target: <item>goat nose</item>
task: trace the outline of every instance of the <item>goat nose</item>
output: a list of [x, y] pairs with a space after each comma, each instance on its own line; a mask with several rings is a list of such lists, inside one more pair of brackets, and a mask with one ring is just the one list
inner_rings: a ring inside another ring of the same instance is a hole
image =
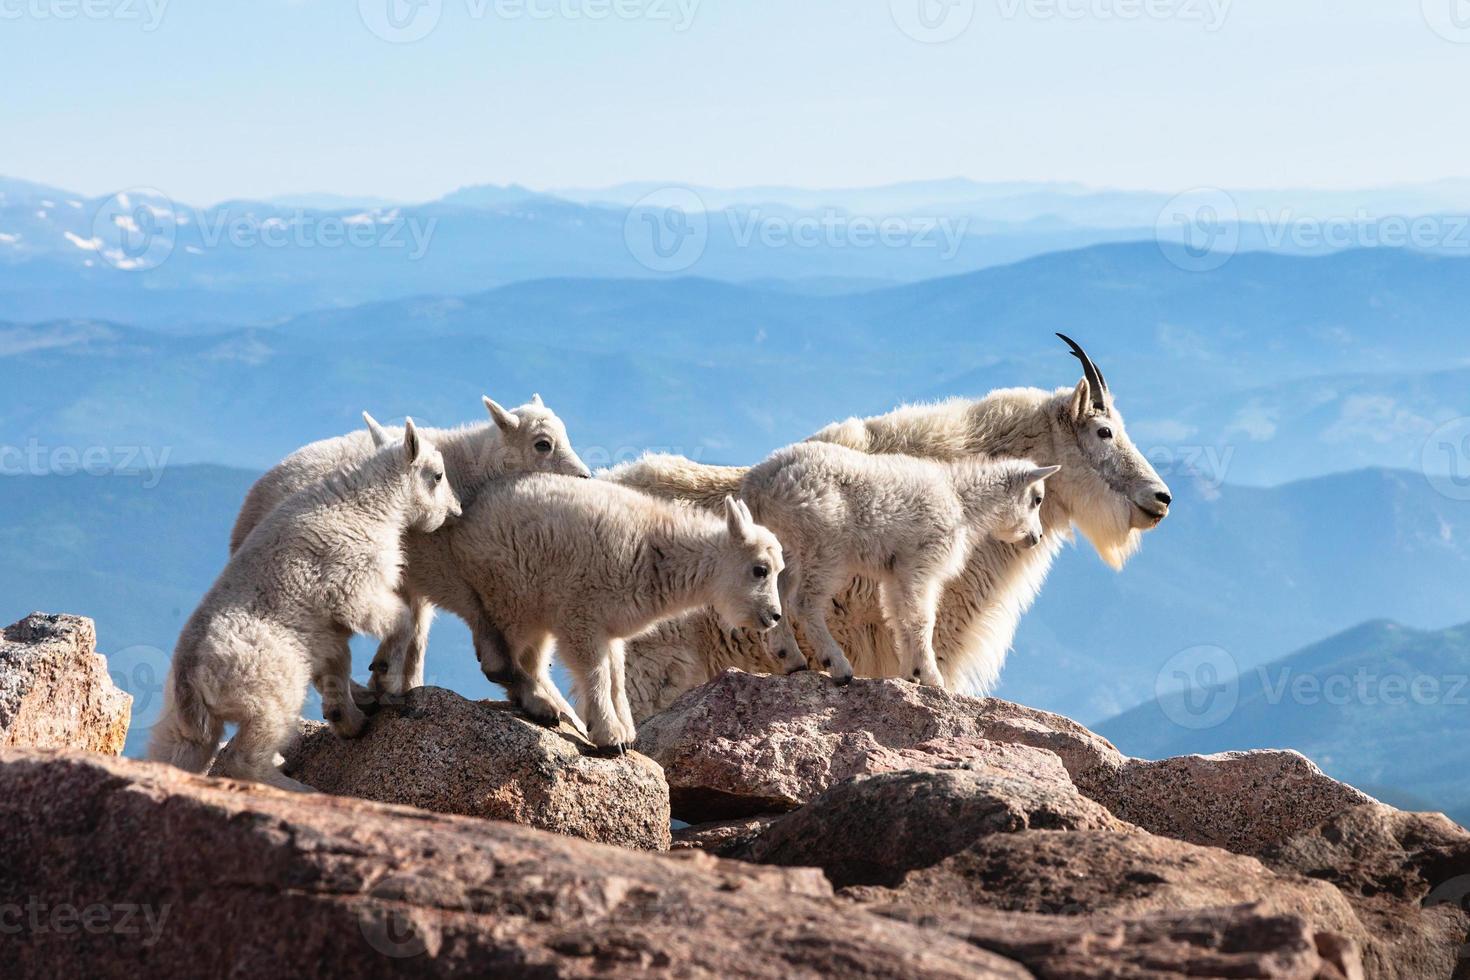
[[782, 620], [782, 613], [773, 613], [771, 617], [773, 623], [780, 623]]
[[1155, 499], [1160, 503], [1168, 507], [1172, 502], [1172, 495], [1166, 491], [1160, 491], [1155, 494]]

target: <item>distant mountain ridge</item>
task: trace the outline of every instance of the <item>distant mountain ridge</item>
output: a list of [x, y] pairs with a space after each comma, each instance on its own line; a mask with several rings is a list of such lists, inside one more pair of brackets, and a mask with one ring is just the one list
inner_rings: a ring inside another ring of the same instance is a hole
[[[1169, 248], [1201, 234], [1195, 224], [1214, 214], [1209, 251], [1318, 255], [1381, 243], [1470, 257], [1470, 182], [1361, 191], [1248, 191], [1213, 203], [1180, 205], [1170, 193], [1097, 189], [1068, 184], [947, 180], [829, 191], [782, 188], [720, 189], [644, 184], [594, 191], [537, 191], [517, 185], [467, 186], [431, 202], [397, 203], [364, 195], [301, 194], [196, 207], [146, 188], [96, 198], [22, 181], [0, 179], [0, 301], [15, 321], [90, 317], [172, 328], [197, 324], [266, 324], [303, 312], [420, 295], [463, 295], [514, 282], [548, 278], [657, 278], [686, 274], [730, 282], [770, 280], [859, 280], [912, 282], [985, 269], [1053, 252], [1116, 242], [1144, 242]], [[1430, 222], [1428, 238], [1409, 236], [1409, 219]], [[1202, 261], [1199, 254], [1178, 253], [1187, 268]]]
[[[1208, 275], [1180, 270], [1147, 244], [1058, 253], [962, 276], [864, 292], [805, 293], [704, 279], [533, 280], [467, 296], [427, 296], [302, 315], [267, 328], [165, 333], [91, 319], [0, 325], [0, 348], [11, 382], [0, 391], [0, 425], [46, 444], [170, 446], [174, 460], [264, 467], [307, 440], [353, 426], [361, 408], [456, 422], [475, 410], [481, 392], [512, 400], [540, 389], [565, 414], [577, 438], [610, 460], [656, 445], [712, 460], [751, 461], [838, 418], [883, 412], [902, 402], [984, 393], [1000, 386], [1075, 384], [1076, 367], [1053, 334], [1059, 328], [1077, 335], [1104, 365], [1136, 441], [1170, 480], [1270, 485], [1360, 466], [1447, 469], [1456, 460], [1426, 451], [1431, 434], [1470, 416], [1469, 362], [1456, 363], [1470, 287], [1463, 261], [1383, 249], [1309, 259], [1252, 253]], [[279, 385], [291, 385], [292, 413], [278, 399]]]

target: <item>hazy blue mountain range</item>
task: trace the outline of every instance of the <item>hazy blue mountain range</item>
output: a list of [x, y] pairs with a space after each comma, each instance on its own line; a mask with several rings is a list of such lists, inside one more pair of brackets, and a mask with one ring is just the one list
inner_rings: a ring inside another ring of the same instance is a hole
[[[1053, 221], [1082, 226], [1122, 229], [1152, 228], [1169, 201], [1188, 188], [1166, 191], [1129, 191], [1094, 187], [1074, 182], [1008, 181], [986, 182], [955, 178], [938, 180], [912, 181], [877, 187], [829, 189], [770, 186], [723, 188], [695, 185], [689, 187], [711, 210], [766, 205], [802, 210], [837, 208], [865, 214], [949, 213], [982, 215], [990, 220], [1014, 222]], [[1450, 179], [1429, 183], [1391, 187], [1330, 190], [1294, 188], [1268, 189], [1223, 189], [1235, 202], [1241, 219], [1254, 224], [1260, 215], [1350, 219], [1361, 211], [1368, 216], [1412, 216], [1465, 211], [1470, 205], [1470, 180]], [[627, 207], [670, 186], [667, 182], [643, 181], [606, 188], [559, 188], [548, 192], [560, 198], [585, 203]], [[513, 187], [486, 190], [508, 192], [526, 190]]]
[[[1222, 647], [1240, 669], [1249, 669], [1369, 617], [1385, 617], [1429, 627], [1470, 619], [1470, 510], [1436, 495], [1417, 474], [1365, 471], [1264, 490], [1227, 487], [1210, 499], [1185, 488], [1169, 521], [1147, 538], [1144, 550], [1121, 575], [1106, 569], [1086, 547], [1069, 548], [1061, 555], [1036, 607], [1024, 620], [999, 694], [1094, 723], [1154, 697], [1158, 676], [1177, 653], [1205, 644]], [[148, 474], [0, 478], [0, 590], [8, 622], [38, 608], [83, 612], [97, 619], [102, 647], [122, 682], [140, 698], [137, 739], [145, 739], [159, 680], [181, 625], [226, 560], [229, 527], [254, 473], [211, 466], [174, 466], [155, 480]], [[454, 617], [439, 619], [427, 672], [432, 682], [478, 696], [491, 695], [471, 655], [467, 633]]]
[[1470, 764], [1470, 626], [1435, 631], [1414, 630], [1390, 621], [1373, 621], [1339, 634], [1279, 660], [1244, 671], [1238, 680], [1207, 690], [1199, 686], [1140, 706], [1102, 725], [1099, 730], [1126, 752], [1152, 758], [1240, 749], [1284, 747], [1302, 751], [1331, 773], [1395, 804], [1442, 809], [1470, 827], [1470, 786], [1464, 776]]
[[[1316, 255], [1383, 242], [1461, 257], [1470, 256], [1470, 185], [1460, 182], [1370, 191], [1244, 193], [1236, 204], [1189, 206], [1185, 226], [1176, 227], [1169, 193], [1093, 191], [1072, 185], [931, 182], [887, 188], [808, 192], [765, 187], [729, 192], [639, 185], [600, 192], [539, 193], [516, 185], [467, 187], [432, 202], [396, 205], [376, 198], [307, 194], [197, 207], [140, 189], [98, 199], [23, 181], [0, 179], [0, 299], [8, 319], [95, 318], [173, 329], [202, 325], [272, 323], [295, 313], [419, 295], [465, 295], [509, 283], [553, 277], [642, 278], [689, 275], [735, 282], [778, 280], [919, 281], [992, 267], [1052, 252], [1117, 241], [1199, 241], [1193, 217], [1216, 216], [1220, 226], [1207, 241], [1234, 250]], [[1383, 224], [1421, 216], [1429, 222], [1428, 237], [1387, 237]], [[1311, 235], [1312, 222], [1326, 218], [1338, 236]], [[1198, 268], [1200, 255], [1184, 255], [1181, 261]], [[676, 205], [691, 212], [681, 218], [665, 210]]]
[[[1174, 482], [1273, 484], [1360, 466], [1421, 467], [1431, 433], [1446, 422], [1470, 416], [1470, 362], [1459, 360], [1470, 287], [1462, 261], [1380, 249], [1313, 259], [1251, 254], [1207, 274], [1184, 272], [1147, 245], [1122, 245], [1056, 254], [962, 276], [860, 293], [813, 294], [694, 279], [529, 281], [466, 297], [417, 298], [304, 315], [272, 327], [168, 334], [91, 320], [0, 326], [0, 351], [9, 381], [0, 391], [0, 421], [9, 439], [40, 450], [139, 447], [169, 461], [265, 467], [306, 441], [356, 427], [361, 409], [448, 424], [476, 416], [481, 392], [514, 403], [539, 390], [563, 414], [591, 463], [606, 464], [650, 447], [674, 450], [710, 461], [751, 462], [837, 418], [881, 412], [905, 400], [981, 394], [999, 386], [1074, 384], [1079, 371], [1052, 331], [1074, 332], [1103, 364], [1137, 441]], [[1430, 452], [1427, 462], [1439, 472], [1470, 461]]]

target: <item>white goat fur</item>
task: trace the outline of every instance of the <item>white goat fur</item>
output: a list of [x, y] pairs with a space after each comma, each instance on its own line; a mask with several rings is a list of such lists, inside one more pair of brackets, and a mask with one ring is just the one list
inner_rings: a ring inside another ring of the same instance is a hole
[[[511, 472], [551, 472], [590, 477], [590, 471], [574, 451], [563, 422], [535, 395], [530, 403], [508, 411], [487, 397], [483, 400], [491, 421], [448, 429], [419, 428], [420, 434], [441, 449], [452, 487], [466, 509], [487, 482]], [[434, 605], [448, 605], [434, 598], [452, 585], [454, 577], [441, 567], [447, 560], [440, 535], [411, 534], [405, 548], [408, 560], [402, 587], [413, 616], [384, 639], [373, 662], [371, 687], [396, 696], [423, 684], [423, 665]], [[369, 429], [316, 442], [299, 449], [261, 477], [249, 490], [231, 535], [231, 553], [236, 551], [259, 522], [284, 498], [333, 472], [370, 457], [381, 442], [401, 439], [402, 429], [378, 427], [369, 417]], [[575, 717], [549, 676], [525, 678], [509, 663], [496, 664], [490, 652], [481, 656], [493, 681], [510, 687], [512, 696], [543, 723], [554, 723], [560, 713]], [[488, 641], [490, 632], [480, 629], [479, 634]]]
[[[1150, 502], [1168, 490], [1144, 457], [1130, 443], [1110, 394], [1095, 397], [1085, 378], [1074, 390], [1003, 389], [977, 400], [954, 399], [935, 404], [906, 406], [882, 416], [832, 424], [811, 438], [868, 453], [896, 453], [948, 461], [975, 456], [1026, 459], [1063, 469], [1049, 481], [1041, 518], [1047, 535], [1041, 545], [1028, 549], [992, 540], [975, 545], [960, 575], [944, 589], [933, 634], [945, 687], [984, 695], [994, 688], [1020, 618], [1034, 600], [1057, 553], [1075, 524], [1108, 564], [1119, 569], [1140, 545], [1140, 533], [1162, 521], [1169, 505]], [[778, 667], [762, 644], [721, 629], [711, 615], [701, 612], [663, 624], [629, 641], [629, 688], [635, 716], [641, 719], [668, 706], [679, 695], [730, 668], [763, 672]], [[876, 582], [858, 576], [836, 598], [829, 624], [859, 676], [900, 677], [903, 667], [885, 624]], [[745, 468], [702, 466], [679, 456], [648, 456], [603, 474], [604, 479], [708, 507], [742, 487]]]
[[294, 734], [309, 681], [322, 693], [324, 714], [341, 736], [359, 735], [367, 719], [351, 698], [349, 638], [354, 631], [382, 636], [398, 628], [409, 612], [398, 591], [402, 562], [402, 537], [410, 527], [430, 533], [461, 510], [446, 478], [443, 456], [409, 424], [401, 441], [303, 488], [279, 504], [250, 533], [183, 628], [170, 668], [163, 712], [152, 733], [149, 757], [198, 772], [207, 769], [226, 723], [238, 723], [239, 729], [221, 763], [225, 775], [265, 782], [287, 789], [307, 789], [274, 768], [274, 755]]
[[962, 571], [974, 546], [988, 538], [1031, 547], [1044, 538], [1041, 516], [1045, 482], [1058, 468], [1040, 468], [1028, 460], [987, 461], [980, 458], [940, 461], [895, 454], [870, 455], [834, 443], [808, 442], [783, 449], [749, 471], [742, 482], [742, 495], [758, 521], [778, 535], [787, 565], [780, 584], [785, 621], [768, 636], [768, 649], [788, 673], [806, 667], [792, 624], [799, 624], [813, 648], [814, 666], [825, 668], [842, 684], [853, 678], [853, 668], [826, 625], [832, 598], [858, 574], [877, 582], [885, 619], [902, 662], [901, 674], [929, 685], [943, 686], [933, 645], [933, 631], [942, 589]]
[[462, 581], [472, 588], [470, 599], [500, 629], [522, 670], [533, 675], [543, 670], [550, 640], [574, 679], [576, 697], [593, 743], [604, 747], [629, 746], [637, 733], [626, 691], [624, 640], [665, 618], [700, 607], [711, 606], [730, 629], [766, 630], [781, 618], [777, 584], [782, 565], [780, 544], [772, 533], [754, 523], [744, 505], [727, 497], [724, 519], [700, 509], [655, 498], [614, 484], [546, 475], [510, 476], [485, 488], [463, 518], [445, 531]]

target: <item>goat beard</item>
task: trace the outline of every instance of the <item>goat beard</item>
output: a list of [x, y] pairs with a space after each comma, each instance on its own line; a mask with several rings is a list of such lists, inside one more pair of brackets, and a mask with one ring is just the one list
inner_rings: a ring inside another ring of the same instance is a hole
[[1116, 505], [1099, 508], [1091, 508], [1073, 514], [1073, 521], [1104, 562], [1115, 570], [1121, 570], [1127, 562], [1141, 547], [1143, 530], [1133, 526], [1134, 506], [1120, 501]]

